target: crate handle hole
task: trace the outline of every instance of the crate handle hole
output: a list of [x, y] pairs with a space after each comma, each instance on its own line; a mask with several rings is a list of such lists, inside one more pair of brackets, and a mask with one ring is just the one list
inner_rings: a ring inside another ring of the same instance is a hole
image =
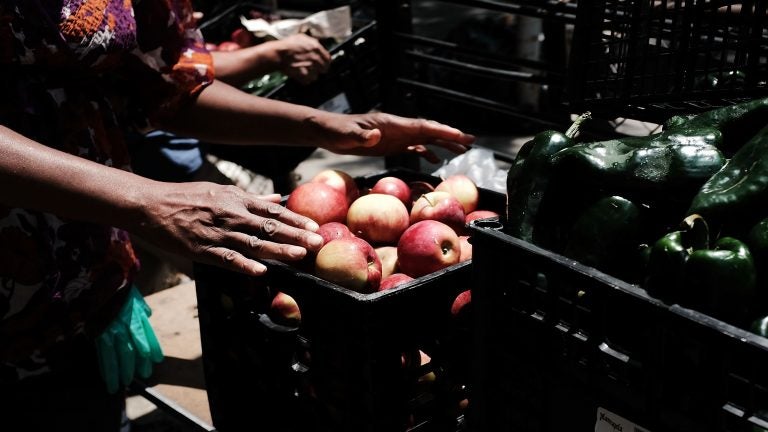
[[471, 222], [472, 225], [479, 228], [484, 228], [488, 229], [501, 230], [503, 226], [498, 217], [490, 217], [492, 218], [477, 219]]

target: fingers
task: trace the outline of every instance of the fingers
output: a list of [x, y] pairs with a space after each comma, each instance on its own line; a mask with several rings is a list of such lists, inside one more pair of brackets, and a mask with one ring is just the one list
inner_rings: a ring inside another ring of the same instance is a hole
[[260, 276], [266, 273], [267, 269], [263, 264], [255, 260], [246, 257], [242, 254], [234, 250], [223, 247], [216, 247], [208, 250], [209, 262], [224, 268], [228, 270], [253, 276]]
[[[218, 246], [207, 249], [210, 261], [227, 269], [255, 276], [263, 275], [268, 269], [255, 259], [274, 259], [284, 261], [295, 261], [304, 258], [309, 250], [318, 251], [324, 242], [321, 236], [310, 231], [294, 227], [270, 218], [257, 218], [259, 222], [243, 224], [247, 229], [233, 229], [221, 231], [217, 242]], [[295, 214], [286, 210], [286, 213]]]
[[268, 201], [274, 203], [280, 203], [283, 197], [279, 194], [267, 194], [269, 195], [264, 195], [256, 196], [255, 198], [259, 200]]
[[464, 133], [458, 129], [429, 120], [420, 119], [414, 121], [418, 122], [419, 133], [424, 137], [432, 139], [458, 143], [464, 145], [468, 145], [474, 142], [475, 137], [469, 134]]
[[423, 145], [414, 145], [408, 147], [407, 150], [411, 152], [415, 153], [421, 157], [434, 164], [440, 162], [440, 158], [438, 158], [436, 154]]
[[234, 250], [238, 251], [247, 258], [256, 259], [274, 259], [284, 261], [296, 261], [304, 258], [307, 254], [307, 250], [302, 247], [290, 244], [275, 242], [263, 237], [241, 233], [230, 233], [223, 241]]
[[261, 216], [269, 219], [273, 219], [288, 225], [308, 231], [315, 232], [319, 228], [318, 224], [309, 218], [289, 210], [276, 202], [266, 202], [255, 199], [255, 200], [246, 202], [245, 206], [248, 211], [255, 215]]
[[471, 148], [467, 145], [445, 140], [441, 140], [431, 140], [428, 144], [441, 147], [450, 151], [459, 154], [464, 153]]

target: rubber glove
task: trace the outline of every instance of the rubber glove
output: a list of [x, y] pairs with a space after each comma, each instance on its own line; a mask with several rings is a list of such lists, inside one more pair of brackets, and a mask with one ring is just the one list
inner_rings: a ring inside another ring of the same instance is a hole
[[135, 286], [130, 288], [128, 296], [116, 319], [112, 322], [96, 340], [100, 371], [109, 393], [115, 393], [121, 387], [129, 385], [137, 375], [143, 378], [147, 378], [151, 375], [153, 363], [159, 363], [163, 358], [162, 349], [148, 319], [151, 314], [151, 310]]

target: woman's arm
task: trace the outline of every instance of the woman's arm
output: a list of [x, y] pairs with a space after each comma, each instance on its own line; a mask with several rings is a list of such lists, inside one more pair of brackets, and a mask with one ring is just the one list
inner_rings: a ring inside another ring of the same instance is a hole
[[205, 141], [226, 144], [278, 144], [320, 147], [336, 153], [383, 156], [410, 151], [422, 155], [434, 163], [438, 160], [427, 146], [436, 145], [458, 153], [466, 151], [468, 145], [474, 141], [474, 137], [451, 127], [423, 119], [410, 119], [382, 113], [347, 115], [326, 112], [312, 108], [249, 95], [218, 80], [203, 90], [195, 102], [181, 109], [171, 118], [167, 119], [161, 126], [180, 135], [195, 137]]
[[137, 234], [172, 252], [178, 253], [193, 260], [222, 266], [228, 269], [254, 275], [263, 274], [266, 269], [257, 259], [297, 260], [305, 256], [308, 249], [318, 251], [323, 239], [316, 234], [317, 224], [307, 218], [289, 211], [279, 204], [279, 196], [256, 197], [233, 186], [223, 186], [204, 182], [173, 184], [152, 181], [122, 170], [108, 167], [47, 147], [26, 138], [0, 125], [0, 200], [3, 205], [50, 212], [63, 217], [120, 227]]

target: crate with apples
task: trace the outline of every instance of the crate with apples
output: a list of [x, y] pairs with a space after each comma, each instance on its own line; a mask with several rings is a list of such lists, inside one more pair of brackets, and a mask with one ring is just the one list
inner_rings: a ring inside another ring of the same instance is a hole
[[298, 188], [283, 201], [286, 207], [315, 219], [326, 242], [320, 251], [296, 263], [268, 261], [269, 273], [263, 278], [251, 278], [200, 265], [196, 270], [206, 381], [213, 420], [219, 431], [236, 430], [257, 412], [262, 426], [283, 430], [386, 431], [462, 430], [472, 421], [465, 416], [470, 399], [470, 357], [473, 327], [470, 318], [472, 274], [471, 241], [464, 226], [467, 220], [497, 216], [505, 206], [505, 195], [477, 187], [463, 175], [444, 179], [409, 170], [391, 170], [355, 179], [339, 170], [326, 170]]

